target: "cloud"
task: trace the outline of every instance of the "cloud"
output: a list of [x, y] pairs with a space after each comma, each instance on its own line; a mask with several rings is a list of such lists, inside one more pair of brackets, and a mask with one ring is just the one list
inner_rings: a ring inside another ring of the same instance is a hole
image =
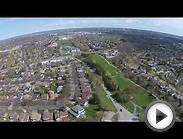
[[141, 20], [143, 19], [124, 19], [124, 22], [128, 24], [141, 23], [142, 23]]
[[[57, 29], [72, 28], [76, 28], [81, 27], [79, 28], [86, 27], [109, 27], [128, 28], [132, 28], [158, 31], [163, 32], [177, 34], [175, 33], [180, 34], [182, 31], [183, 33], [183, 18], [43, 18], [43, 23], [40, 27], [39, 25], [33, 30], [37, 31], [52, 30]], [[47, 21], [49, 21], [49, 22], [45, 22]]]
[[17, 21], [15, 20], [20, 20], [22, 18], [0, 18], [1, 21], [12, 22]]
[[165, 26], [177, 29], [180, 28], [178, 29], [183, 29], [183, 18], [160, 18], [156, 20], [156, 25], [161, 26]]

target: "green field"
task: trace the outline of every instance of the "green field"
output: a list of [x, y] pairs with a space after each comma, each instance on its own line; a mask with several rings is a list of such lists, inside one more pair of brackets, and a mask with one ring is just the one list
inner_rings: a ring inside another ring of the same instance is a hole
[[119, 70], [115, 67], [109, 64], [108, 63], [102, 56], [95, 54], [91, 54], [89, 57], [93, 62], [98, 64], [101, 65], [102, 65], [102, 66], [106, 71], [106, 72], [112, 76], [114, 76], [118, 74], [119, 72]]
[[134, 110], [134, 107], [132, 103], [131, 102], [127, 102], [126, 104], [125, 102], [125, 108], [129, 110], [127, 111], [130, 111], [132, 114]]
[[98, 98], [100, 103], [100, 107], [104, 110], [107, 111], [111, 111], [116, 112], [116, 110], [113, 104], [110, 99], [109, 100], [106, 96], [106, 93], [104, 89], [100, 86], [98, 87], [96, 87], [97, 94], [96, 92], [96, 94]]
[[102, 115], [103, 117], [103, 112], [101, 111], [99, 111], [99, 106], [97, 105], [89, 104], [86, 108], [85, 106], [85, 110], [86, 114], [85, 112], [86, 117], [85, 118], [81, 118], [75, 120], [78, 122], [97, 122], [101, 121]]
[[[137, 105], [145, 109], [147, 105], [153, 101], [154, 99], [145, 89], [139, 86], [130, 80], [124, 77], [123, 75], [118, 68], [109, 63], [105, 58], [97, 54], [90, 54], [90, 57], [89, 55], [88, 60], [90, 60], [97, 65], [103, 65], [101, 66], [105, 72], [105, 74], [108, 74], [116, 83], [119, 87], [122, 92], [128, 93], [128, 96], [129, 94], [132, 99], [133, 97], [132, 101]], [[123, 104], [129, 111], [133, 111], [133, 107], [132, 105], [127, 103], [128, 104]], [[102, 93], [101, 94], [102, 96]]]
[[98, 109], [99, 109], [98, 105], [95, 105], [89, 104], [89, 106], [85, 108], [87, 118], [88, 117], [96, 117]]

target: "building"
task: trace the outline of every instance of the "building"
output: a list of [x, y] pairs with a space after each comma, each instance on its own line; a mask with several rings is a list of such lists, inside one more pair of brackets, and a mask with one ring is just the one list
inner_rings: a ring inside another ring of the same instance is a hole
[[45, 121], [53, 121], [53, 113], [50, 112], [45, 110], [42, 115], [42, 120]]
[[84, 108], [83, 107], [79, 105], [76, 105], [70, 109], [69, 112], [70, 114], [77, 118], [82, 117], [84, 116], [85, 112]]
[[19, 122], [28, 122], [29, 120], [29, 114], [27, 113], [22, 113], [24, 112], [20, 113], [19, 118]]
[[13, 122], [17, 122], [19, 117], [19, 114], [17, 112], [11, 111], [8, 113], [9, 121]]
[[55, 113], [55, 119], [57, 122], [61, 122], [64, 121], [65, 118], [68, 118], [68, 112], [66, 111], [62, 111]]
[[36, 122], [41, 120], [41, 114], [40, 114], [36, 111], [32, 111], [30, 116], [30, 120], [33, 122]]
[[118, 50], [112, 50], [114, 49], [110, 50], [104, 51], [104, 55], [108, 58], [112, 58], [118, 55], [119, 51], [118, 53]]
[[63, 86], [61, 85], [57, 87], [57, 93], [61, 93], [63, 89]]

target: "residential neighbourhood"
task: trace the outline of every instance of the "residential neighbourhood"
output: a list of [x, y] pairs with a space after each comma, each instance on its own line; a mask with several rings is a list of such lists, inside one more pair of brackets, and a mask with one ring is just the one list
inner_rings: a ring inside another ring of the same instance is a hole
[[132, 122], [143, 121], [143, 115], [146, 107], [153, 101], [162, 99], [171, 103], [176, 109], [180, 120], [182, 118], [183, 108], [182, 106], [183, 102], [183, 81], [182, 66], [183, 54], [182, 48], [183, 40], [170, 37], [171, 41], [162, 35], [162, 40], [157, 39], [155, 44], [151, 39], [158, 34], [151, 37], [148, 32], [140, 31], [139, 35], [134, 37], [133, 33], [138, 31], [134, 30], [112, 29], [108, 28], [94, 29], [74, 29], [63, 31], [57, 30], [30, 36], [14, 38], [4, 41], [0, 41], [0, 121], [18, 122], [66, 122], [89, 121], [128, 121]]

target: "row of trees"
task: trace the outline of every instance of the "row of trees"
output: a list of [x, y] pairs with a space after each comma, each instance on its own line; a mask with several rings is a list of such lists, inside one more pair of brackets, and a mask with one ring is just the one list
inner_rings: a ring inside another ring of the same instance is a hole
[[[93, 69], [95, 69], [95, 73], [102, 76], [102, 79], [106, 88], [111, 92], [113, 92], [113, 93], [112, 97], [117, 101], [121, 103], [127, 103], [130, 98], [130, 96], [125, 92], [129, 92], [129, 90], [124, 90], [122, 91], [119, 87], [114, 79], [112, 79], [112, 77], [108, 74], [106, 72], [102, 66], [103, 65], [100, 65], [96, 63], [90, 59], [86, 59], [85, 62]], [[97, 95], [95, 96], [91, 99], [91, 102], [99, 103], [99, 100], [97, 99]]]
[[[109, 109], [106, 105], [106, 104], [101, 101], [101, 99], [99, 99], [99, 94], [97, 93], [93, 93], [93, 95], [89, 100], [89, 104], [96, 105], [99, 107], [95, 110], [100, 111], [98, 110], [105, 111], [109, 111]], [[99, 93], [100, 93], [100, 92], [99, 91]]]
[[103, 65], [100, 65], [89, 59], [85, 60], [85, 62], [93, 69], [95, 69], [95, 73], [102, 76], [102, 80], [104, 81], [104, 85], [106, 86], [108, 90], [114, 92], [117, 88], [118, 87], [116, 83], [110, 76], [111, 75], [108, 75], [102, 66]]
[[118, 86], [114, 80], [109, 76], [106, 74], [104, 74], [103, 77], [104, 84], [109, 91], [113, 92], [117, 90]]

